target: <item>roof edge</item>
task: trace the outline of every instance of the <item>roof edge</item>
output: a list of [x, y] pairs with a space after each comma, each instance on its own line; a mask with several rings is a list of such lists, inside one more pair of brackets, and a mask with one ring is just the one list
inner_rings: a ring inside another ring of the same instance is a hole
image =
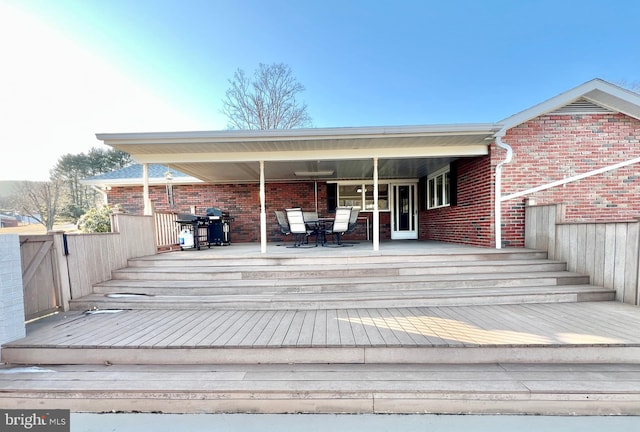
[[493, 123], [479, 123], [475, 124], [423, 125], [407, 126], [353, 127], [325, 128], [287, 129], [267, 130], [231, 130], [164, 132], [105, 133], [96, 133], [96, 139], [103, 141], [121, 141], [170, 140], [174, 141], [203, 140], [245, 140], [243, 141], [278, 139], [320, 139], [329, 137], [336, 138], [344, 137], [348, 138], [386, 136], [412, 136], [450, 134], [491, 134], [500, 129], [501, 125]]
[[[572, 102], [582, 97], [584, 97], [596, 103], [600, 102], [603, 106], [636, 118], [640, 119], [640, 95], [599, 78], [595, 78], [522, 111], [504, 119], [499, 122], [504, 125], [505, 129], [510, 129], [531, 119], [555, 110]], [[611, 103], [611, 101], [599, 101], [599, 93], [611, 96], [617, 103]], [[636, 109], [629, 109], [630, 106], [638, 108]]]

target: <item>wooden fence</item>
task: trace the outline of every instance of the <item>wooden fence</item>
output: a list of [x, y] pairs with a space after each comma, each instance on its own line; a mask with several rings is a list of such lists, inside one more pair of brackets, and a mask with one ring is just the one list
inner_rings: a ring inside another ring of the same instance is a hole
[[25, 298], [26, 318], [31, 319], [57, 309], [68, 310], [68, 300], [91, 294], [93, 290], [93, 285], [110, 279], [112, 271], [126, 266], [128, 259], [148, 255], [154, 255], [156, 251], [154, 218], [150, 216], [138, 216], [117, 214], [112, 217], [112, 233], [78, 234], [66, 234], [59, 232], [36, 236], [20, 236]]
[[540, 250], [546, 250], [550, 259], [567, 262], [568, 270], [589, 275], [593, 284], [616, 290], [616, 299], [625, 303], [640, 305], [640, 221], [589, 223], [563, 223], [563, 206], [547, 205], [545, 206], [530, 206], [526, 208], [525, 231], [525, 247]]

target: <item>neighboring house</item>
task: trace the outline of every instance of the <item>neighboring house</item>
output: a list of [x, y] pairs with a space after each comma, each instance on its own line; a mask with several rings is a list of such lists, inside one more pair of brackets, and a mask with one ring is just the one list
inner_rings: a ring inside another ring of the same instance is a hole
[[17, 227], [19, 223], [18, 219], [17, 217], [12, 215], [0, 214], [0, 228]]
[[[142, 213], [142, 186], [144, 174], [142, 165], [135, 164], [111, 172], [95, 176], [88, 179], [81, 180], [81, 183], [92, 187], [105, 196], [105, 203], [113, 205], [120, 204], [125, 211], [133, 213]], [[148, 182], [153, 191], [158, 193], [154, 195], [155, 201], [166, 210], [166, 205], [162, 205], [162, 199], [168, 200], [163, 194], [171, 196], [173, 185], [189, 185], [202, 183], [202, 181], [161, 164], [148, 164]], [[138, 191], [132, 195], [131, 189]]]
[[[147, 188], [140, 167], [135, 176], [120, 171], [84, 181], [106, 190], [110, 204], [121, 204], [132, 213], [159, 211], [189, 212], [194, 205], [199, 213], [207, 207], [220, 207], [236, 218], [231, 228], [234, 242], [261, 242], [265, 252], [266, 242], [281, 239], [273, 211], [295, 206], [329, 215], [337, 205], [355, 205], [370, 221], [374, 250], [381, 239], [429, 239], [489, 247], [524, 246], [524, 204], [564, 204], [564, 221], [594, 221], [630, 220], [640, 216], [640, 95], [601, 80], [595, 79], [496, 123], [410, 126], [243, 131], [178, 132], [97, 134], [104, 143], [132, 155], [134, 160], [149, 167]], [[175, 169], [173, 181], [152, 173], [157, 162]]]

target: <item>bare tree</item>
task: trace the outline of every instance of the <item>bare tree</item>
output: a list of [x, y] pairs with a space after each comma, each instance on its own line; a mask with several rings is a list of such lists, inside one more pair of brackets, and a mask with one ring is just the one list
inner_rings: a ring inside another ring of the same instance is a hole
[[22, 209], [22, 211], [44, 225], [47, 231], [52, 230], [59, 208], [59, 199], [62, 182], [56, 178], [52, 178], [52, 180], [47, 182], [30, 182], [28, 181], [22, 182], [18, 189], [16, 206]]
[[282, 63], [267, 65], [261, 63], [252, 78], [248, 77], [243, 70], [239, 69], [235, 72], [233, 79], [228, 82], [232, 85], [226, 92], [222, 112], [227, 116], [229, 129], [246, 129], [255, 130], [278, 129], [287, 129], [305, 127], [311, 125], [311, 119], [307, 111], [307, 104], [299, 102], [295, 97], [306, 89], [294, 78], [290, 67]]
[[625, 79], [616, 82], [618, 85], [634, 92], [639, 93], [640, 93], [640, 81], [629, 81]]

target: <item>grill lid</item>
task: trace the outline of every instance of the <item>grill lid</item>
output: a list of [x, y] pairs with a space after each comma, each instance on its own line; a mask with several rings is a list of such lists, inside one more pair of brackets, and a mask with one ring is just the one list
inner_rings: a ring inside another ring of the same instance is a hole
[[215, 216], [217, 217], [228, 216], [228, 213], [223, 212], [220, 208], [212, 207], [206, 209], [206, 216]]
[[178, 213], [176, 222], [180, 223], [181, 222], [193, 222], [197, 220], [198, 220], [198, 216], [197, 216], [193, 214], [183, 213]]

